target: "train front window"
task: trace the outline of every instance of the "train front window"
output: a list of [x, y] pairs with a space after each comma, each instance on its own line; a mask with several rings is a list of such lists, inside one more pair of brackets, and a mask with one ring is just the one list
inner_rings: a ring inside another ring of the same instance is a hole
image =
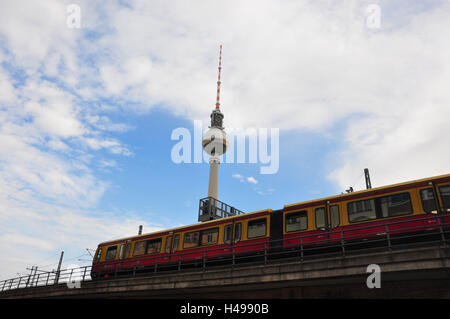
[[350, 222], [356, 222], [376, 219], [376, 212], [374, 203], [374, 199], [367, 199], [369, 200], [364, 200], [353, 202], [348, 203], [348, 217]]
[[439, 187], [440, 192], [443, 205], [445, 211], [450, 212], [450, 184], [449, 186], [445, 186]]
[[95, 263], [99, 262], [101, 257], [102, 249], [103, 248], [99, 248], [97, 252], [96, 258], [95, 259]]
[[248, 227], [247, 238], [251, 238], [260, 237], [266, 235], [266, 218], [262, 218], [264, 219], [253, 220], [248, 222]]
[[107, 250], [106, 256], [105, 260], [114, 260], [116, 258], [117, 250], [117, 246], [111, 246], [113, 247], [109, 247]]
[[428, 188], [420, 191], [420, 193], [423, 209], [425, 213], [431, 213], [436, 214], [437, 212], [436, 202], [434, 196], [434, 194], [432, 188]]
[[302, 212], [297, 212], [286, 214], [285, 219], [285, 228], [286, 232], [289, 232], [302, 230], [306, 230], [308, 226], [307, 225], [307, 212], [305, 211], [300, 211]]

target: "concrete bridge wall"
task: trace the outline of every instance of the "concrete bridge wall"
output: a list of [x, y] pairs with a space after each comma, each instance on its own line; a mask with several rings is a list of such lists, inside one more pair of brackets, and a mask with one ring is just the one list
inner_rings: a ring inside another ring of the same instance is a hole
[[[399, 250], [352, 254], [344, 257], [322, 258], [307, 260], [284, 260], [266, 264], [239, 266], [233, 268], [225, 267], [175, 273], [161, 273], [130, 278], [123, 278], [81, 282], [79, 288], [70, 288], [65, 284], [50, 286], [11, 290], [0, 293], [0, 298], [402, 298], [450, 298], [450, 247], [443, 245], [433, 245], [417, 248], [406, 248]], [[366, 281], [370, 274], [366, 267], [371, 264], [380, 265], [380, 278], [381, 288], [368, 289]]]

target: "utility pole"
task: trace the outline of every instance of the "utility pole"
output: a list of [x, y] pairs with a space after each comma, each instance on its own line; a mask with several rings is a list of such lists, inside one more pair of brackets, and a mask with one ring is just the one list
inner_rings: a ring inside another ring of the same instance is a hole
[[370, 178], [369, 172], [368, 168], [366, 168], [364, 169], [365, 179], [366, 185], [366, 189], [370, 189], [372, 188]]
[[34, 267], [33, 265], [30, 271], [30, 274], [27, 281], [26, 286], [27, 288], [29, 285], [30, 281], [32, 274], [33, 276]]
[[56, 273], [55, 282], [55, 284], [58, 284], [59, 279], [60, 275], [60, 271], [62, 263], [64, 252], [63, 250], [61, 253], [61, 254], [58, 266]]

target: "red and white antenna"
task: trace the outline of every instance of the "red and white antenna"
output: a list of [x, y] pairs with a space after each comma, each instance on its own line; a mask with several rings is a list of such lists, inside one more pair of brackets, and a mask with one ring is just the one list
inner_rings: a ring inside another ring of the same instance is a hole
[[221, 64], [222, 46], [221, 44], [220, 47], [219, 62], [218, 73], [217, 90], [216, 108], [216, 110], [219, 110], [220, 108], [220, 93], [221, 75], [221, 68], [222, 70]]

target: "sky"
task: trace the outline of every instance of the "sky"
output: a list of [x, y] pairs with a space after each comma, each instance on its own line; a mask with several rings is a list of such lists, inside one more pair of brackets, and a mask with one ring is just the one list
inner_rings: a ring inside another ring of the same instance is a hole
[[[269, 208], [279, 209], [288, 204], [339, 194], [351, 186], [356, 190], [365, 188], [363, 170], [369, 168], [373, 187], [450, 173], [450, 150], [448, 144], [450, 109], [450, 1], [405, 1], [339, 1], [335, 0], [295, 1], [114, 1], [17, 1], [0, 1], [0, 251], [0, 280], [28, 273], [32, 265], [48, 271], [56, 268], [60, 252], [64, 251], [64, 267], [88, 265], [99, 242], [137, 234], [139, 225], [144, 225], [144, 233], [196, 223], [199, 199], [207, 196], [209, 167], [208, 161], [195, 162], [196, 120], [205, 130], [215, 104], [219, 45], [223, 44], [221, 100], [225, 132], [241, 129], [268, 130], [268, 154], [278, 161], [278, 168], [270, 174], [263, 174], [260, 168], [267, 165], [260, 156], [251, 163], [249, 150], [245, 161], [221, 162], [219, 170], [219, 199], [245, 212]], [[173, 138], [177, 129], [191, 134], [191, 161], [177, 163], [172, 155], [182, 139]]]

